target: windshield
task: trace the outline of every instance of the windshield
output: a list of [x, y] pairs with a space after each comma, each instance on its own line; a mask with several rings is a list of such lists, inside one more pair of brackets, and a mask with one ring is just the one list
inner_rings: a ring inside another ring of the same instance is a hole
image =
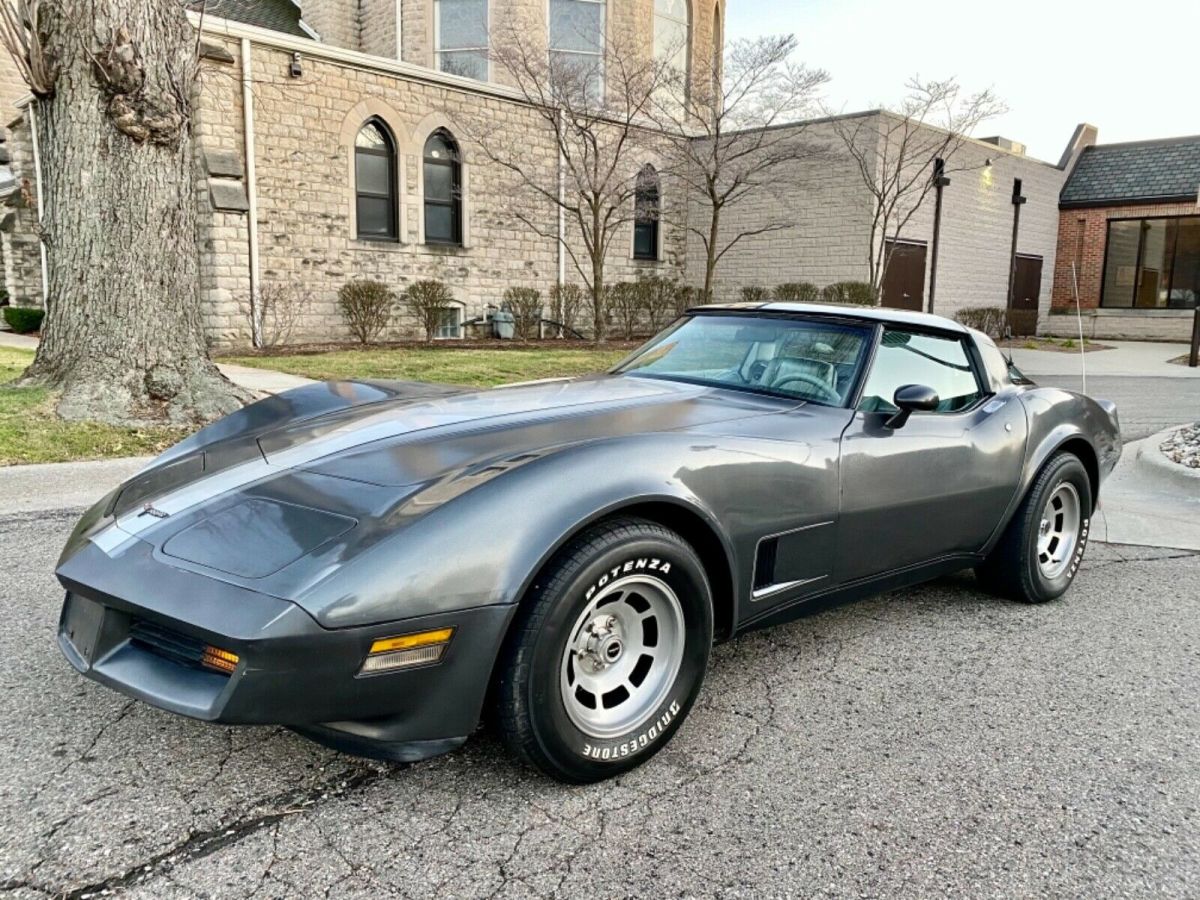
[[746, 390], [836, 406], [845, 406], [853, 391], [871, 335], [870, 327], [838, 324], [815, 319], [779, 318], [743, 315], [700, 315], [685, 318], [656, 338], [615, 369], [614, 373], [674, 380]]

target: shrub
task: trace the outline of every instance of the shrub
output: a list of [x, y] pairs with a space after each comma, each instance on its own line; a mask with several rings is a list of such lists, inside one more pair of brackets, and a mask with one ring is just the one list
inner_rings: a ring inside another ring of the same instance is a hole
[[681, 316], [690, 308], [697, 305], [701, 302], [702, 291], [691, 286], [685, 285], [677, 285], [674, 296], [674, 312], [676, 317]]
[[518, 338], [522, 340], [529, 340], [538, 336], [542, 312], [541, 292], [535, 288], [525, 287], [509, 287], [504, 294], [504, 307], [513, 314], [515, 331]]
[[564, 283], [554, 285], [550, 291], [550, 319], [563, 327], [564, 331], [574, 331], [576, 322], [584, 305], [584, 290], [579, 284]]
[[24, 334], [36, 332], [40, 329], [45, 313], [41, 308], [6, 306], [3, 310], [5, 320], [13, 331], [19, 334]]
[[987, 334], [994, 339], [998, 339], [1004, 336], [1008, 325], [1008, 315], [1006, 309], [999, 307], [973, 307], [962, 309], [955, 313], [954, 319], [959, 323]]
[[815, 284], [807, 282], [797, 282], [795, 283], [784, 283], [775, 287], [773, 294], [775, 300], [781, 302], [816, 302], [820, 297], [820, 291]]
[[432, 341], [442, 319], [442, 312], [453, 305], [453, 297], [449, 289], [443, 282], [436, 280], [422, 280], [413, 283], [404, 292], [403, 299], [408, 309], [418, 321], [425, 334], [426, 341]]
[[647, 324], [651, 333], [656, 334], [677, 316], [677, 299], [680, 289], [679, 285], [672, 279], [660, 276], [654, 276], [642, 279], [642, 300]]
[[607, 308], [616, 321], [625, 340], [632, 340], [645, 305], [645, 297], [647, 292], [643, 283], [623, 282], [611, 286], [608, 290]]
[[289, 343], [299, 319], [310, 309], [313, 298], [311, 292], [301, 285], [281, 282], [264, 282], [258, 288], [257, 302], [262, 347], [272, 347]]
[[741, 297], [744, 302], [753, 303], [760, 303], [770, 301], [770, 293], [766, 288], [759, 286], [746, 286], [741, 289]]
[[828, 303], [872, 306], [876, 305], [876, 294], [874, 289], [869, 283], [858, 281], [841, 281], [826, 286], [821, 292], [821, 301]]
[[376, 339], [389, 322], [396, 297], [393, 291], [380, 281], [358, 280], [349, 282], [340, 288], [338, 294], [338, 305], [350, 331], [361, 343], [367, 344]]

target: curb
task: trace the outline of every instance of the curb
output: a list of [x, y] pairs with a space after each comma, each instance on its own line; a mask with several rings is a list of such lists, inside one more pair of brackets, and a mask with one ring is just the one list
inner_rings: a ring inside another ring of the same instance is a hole
[[1200, 496], [1200, 469], [1191, 469], [1174, 462], [1166, 457], [1159, 448], [1170, 435], [1188, 425], [1181, 425], [1164, 430], [1141, 441], [1135, 460], [1136, 466], [1140, 473], [1162, 485], [1194, 492], [1196, 496]]

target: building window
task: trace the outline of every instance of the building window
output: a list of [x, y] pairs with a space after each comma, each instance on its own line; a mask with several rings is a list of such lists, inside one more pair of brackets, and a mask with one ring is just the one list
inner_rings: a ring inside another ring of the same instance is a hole
[[489, 80], [489, 13], [488, 0], [436, 0], [435, 25], [436, 65], [441, 71], [482, 81]]
[[462, 208], [461, 165], [458, 147], [449, 133], [444, 130], [438, 130], [431, 135], [425, 144], [423, 170], [425, 243], [462, 245]]
[[660, 178], [653, 166], [648, 164], [639, 171], [635, 191], [634, 245], [633, 254], [635, 260], [659, 260], [659, 226], [661, 215]]
[[603, 53], [605, 41], [605, 0], [549, 0], [549, 58], [555, 84], [568, 86], [572, 93], [597, 101], [602, 96]]
[[462, 309], [458, 307], [445, 307], [439, 311], [439, 319], [434, 334], [435, 339], [459, 339], [462, 335]]
[[396, 240], [398, 236], [397, 221], [397, 189], [395, 144], [387, 127], [377, 119], [371, 119], [359, 130], [355, 143], [356, 236], [362, 240]]
[[1193, 309], [1200, 300], [1200, 216], [1111, 220], [1108, 224], [1101, 306], [1111, 308], [1160, 309]]
[[678, 74], [687, 77], [689, 72], [690, 26], [690, 12], [691, 0], [655, 0], [654, 6], [653, 35], [655, 57], [668, 65]]

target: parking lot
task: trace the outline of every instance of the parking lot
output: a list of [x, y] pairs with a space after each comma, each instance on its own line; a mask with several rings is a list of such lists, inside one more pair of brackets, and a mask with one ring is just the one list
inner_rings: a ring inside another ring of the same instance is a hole
[[1200, 615], [1200, 557], [1175, 551], [1093, 545], [1073, 590], [1064, 600], [1041, 608], [1009, 604], [978, 593], [967, 574], [750, 635], [718, 649], [701, 701], [673, 744], [644, 768], [608, 784], [568, 789], [517, 767], [494, 738], [482, 733], [457, 754], [404, 768], [375, 764], [323, 750], [282, 729], [209, 727], [134, 703], [77, 676], [59, 656], [53, 637], [60, 595], [50, 572], [74, 514], [54, 513], [0, 518], [0, 540], [9, 562], [1, 592], [6, 620], [0, 635], [0, 889], [9, 897], [96, 895], [106, 890], [148, 897], [420, 896], [957, 895], [1187, 896], [1200, 881]]

